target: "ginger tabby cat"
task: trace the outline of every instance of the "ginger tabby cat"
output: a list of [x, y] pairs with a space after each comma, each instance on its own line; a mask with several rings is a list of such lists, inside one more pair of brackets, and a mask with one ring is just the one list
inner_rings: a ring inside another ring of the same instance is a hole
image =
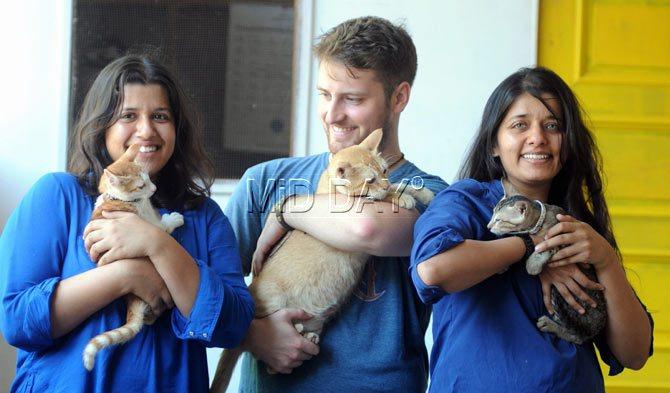
[[[134, 160], [140, 148], [138, 144], [132, 144], [120, 158], [105, 169], [99, 184], [100, 195], [96, 201], [91, 220], [103, 218], [102, 211], [128, 211], [136, 214], [145, 220], [163, 229], [169, 233], [184, 223], [182, 215], [178, 213], [164, 214], [161, 218], [149, 200], [156, 190], [156, 186], [151, 181], [148, 174]], [[157, 316], [153, 314], [150, 306], [137, 296], [130, 294], [126, 295], [127, 311], [126, 324], [116, 329], [101, 334], [90, 340], [82, 355], [84, 365], [87, 370], [92, 370], [98, 352], [107, 347], [124, 343], [135, 337], [144, 325], [149, 325], [155, 322]]]

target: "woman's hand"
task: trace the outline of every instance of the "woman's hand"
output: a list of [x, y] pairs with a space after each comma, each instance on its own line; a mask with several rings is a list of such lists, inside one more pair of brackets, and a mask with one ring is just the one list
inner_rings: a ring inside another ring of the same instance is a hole
[[154, 315], [158, 316], [166, 310], [174, 307], [174, 303], [171, 295], [165, 283], [151, 262], [148, 258], [135, 258], [131, 259], [124, 259], [116, 261], [115, 264], [120, 264], [123, 273], [124, 293], [132, 293], [150, 305]]
[[91, 259], [99, 265], [103, 265], [117, 260], [124, 259], [151, 256], [152, 250], [156, 248], [162, 234], [168, 236], [165, 232], [131, 212], [102, 212], [104, 218], [91, 221], [86, 227], [83, 234], [85, 247]]
[[558, 214], [557, 218], [559, 222], [547, 231], [546, 240], [536, 246], [536, 251], [542, 251], [556, 247], [563, 247], [553, 256], [548, 265], [550, 267], [564, 266], [569, 264], [582, 263], [591, 263], [596, 269], [596, 271], [600, 270], [607, 266], [610, 262], [617, 260], [616, 253], [609, 243], [589, 225], [574, 218], [572, 216]]
[[582, 315], [585, 311], [581, 304], [574, 298], [576, 297], [596, 308], [596, 302], [582, 289], [604, 290], [604, 286], [596, 282], [590, 280], [579, 268], [577, 264], [571, 264], [565, 266], [553, 267], [545, 266], [540, 275], [540, 279], [542, 287], [543, 299], [545, 306], [550, 314], [554, 314], [555, 311], [551, 303], [551, 287], [554, 286], [569, 305]]

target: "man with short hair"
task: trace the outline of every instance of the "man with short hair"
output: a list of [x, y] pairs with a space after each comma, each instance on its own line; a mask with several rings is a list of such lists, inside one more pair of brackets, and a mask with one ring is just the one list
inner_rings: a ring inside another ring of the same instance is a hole
[[[329, 195], [297, 195], [314, 192], [331, 154], [358, 143], [378, 128], [384, 128], [380, 151], [389, 164], [388, 176], [391, 183], [411, 182], [410, 186], [422, 185], [437, 193], [448, 185], [439, 178], [426, 174], [404, 158], [398, 142], [398, 119], [408, 102], [417, 64], [414, 43], [403, 28], [378, 17], [362, 17], [344, 22], [324, 34], [313, 49], [320, 63], [317, 87], [320, 95], [318, 109], [328, 141], [329, 152], [311, 156], [279, 159], [257, 165], [247, 171], [224, 209], [236, 233], [245, 270], [249, 271], [252, 258], [264, 260], [274, 245], [286, 232], [274, 214], [268, 214], [282, 195], [292, 195], [290, 206], [303, 206], [313, 197], [312, 206], [306, 211], [287, 211], [282, 215], [285, 223], [339, 249], [366, 253], [371, 255], [361, 281], [352, 298], [325, 327], [319, 347], [298, 334], [292, 324], [311, 317], [301, 310], [283, 310], [253, 321], [244, 345], [256, 357], [245, 356], [243, 363], [241, 392], [319, 392], [426, 391], [428, 367], [424, 336], [430, 312], [418, 299], [408, 274], [413, 225], [425, 206], [419, 204], [415, 210], [396, 209], [388, 202], [367, 202], [346, 212], [330, 212]], [[347, 196], [337, 194], [337, 206], [345, 205]], [[280, 373], [268, 374], [266, 365]]]

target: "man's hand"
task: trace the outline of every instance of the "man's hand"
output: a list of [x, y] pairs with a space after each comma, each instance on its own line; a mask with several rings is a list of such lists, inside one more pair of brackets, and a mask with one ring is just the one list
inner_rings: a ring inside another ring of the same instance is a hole
[[264, 362], [269, 367], [282, 374], [290, 374], [294, 368], [299, 367], [306, 360], [311, 358], [319, 353], [319, 347], [299, 334], [294, 327], [294, 323], [310, 319], [310, 315], [299, 309], [282, 309], [266, 317], [253, 320], [247, 335], [243, 343], [243, 348], [249, 351], [258, 359]]
[[275, 213], [270, 213], [263, 229], [258, 239], [256, 249], [252, 257], [252, 261], [251, 265], [254, 276], [257, 276], [260, 272], [264, 263], [275, 244], [287, 233], [286, 229], [278, 222]]

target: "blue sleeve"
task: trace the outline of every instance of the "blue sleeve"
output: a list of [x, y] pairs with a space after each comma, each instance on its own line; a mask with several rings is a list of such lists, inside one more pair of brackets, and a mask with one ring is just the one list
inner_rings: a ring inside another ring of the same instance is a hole
[[[430, 190], [436, 195], [448, 187], [448, 185], [445, 181], [438, 177], [434, 176], [422, 176], [423, 182], [423, 187], [427, 187]], [[427, 205], [422, 204], [421, 202], [417, 201], [416, 207], [420, 214], [422, 214], [427, 210]]]
[[200, 284], [192, 310], [188, 318], [182, 315], [176, 307], [173, 311], [172, 318], [173, 329], [178, 338], [200, 340], [208, 346], [232, 348], [238, 345], [245, 336], [254, 314], [253, 301], [242, 276], [240, 260], [235, 236], [228, 220], [213, 201], [208, 200], [205, 214], [207, 215], [207, 261], [195, 258], [200, 274]]
[[262, 195], [265, 189], [259, 185], [260, 179], [252, 173], [254, 168], [250, 168], [245, 173], [238, 183], [234, 191], [227, 202], [224, 210], [226, 215], [229, 219], [238, 241], [242, 266], [245, 275], [250, 274], [252, 257], [255, 249], [257, 240], [263, 228], [262, 213], [267, 203], [268, 195]]
[[466, 239], [483, 239], [486, 228], [486, 218], [480, 213], [487, 208], [482, 209], [479, 205], [479, 201], [473, 200], [473, 194], [462, 190], [463, 183], [446, 189], [437, 195], [429, 205], [425, 212], [417, 220], [414, 230], [414, 241], [411, 254], [410, 274], [421, 301], [429, 305], [438, 301], [447, 293], [439, 286], [426, 285], [418, 275], [416, 268], [419, 264], [461, 243]]
[[61, 279], [62, 269], [62, 262], [67, 250], [69, 218], [71, 205], [56, 176], [46, 174], [28, 192], [8, 220], [0, 239], [0, 290], [1, 300], [0, 325], [4, 336], [10, 345], [26, 351], [44, 350], [54, 344], [51, 334], [51, 300], [56, 286]]

